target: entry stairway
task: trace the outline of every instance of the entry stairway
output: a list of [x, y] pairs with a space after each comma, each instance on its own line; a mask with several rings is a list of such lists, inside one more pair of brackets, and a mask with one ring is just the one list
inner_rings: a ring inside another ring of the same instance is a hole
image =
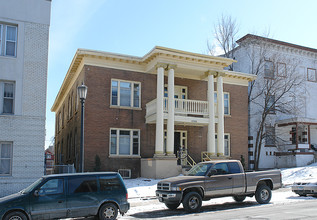
[[[182, 173], [184, 174], [185, 173], [189, 170], [195, 165], [197, 164], [193, 158], [188, 154], [187, 149], [183, 149], [183, 150], [177, 152], [178, 157], [180, 160], [180, 165], [182, 169]], [[212, 159], [209, 157], [207, 152], [201, 152], [201, 160], [202, 162], [209, 161]]]

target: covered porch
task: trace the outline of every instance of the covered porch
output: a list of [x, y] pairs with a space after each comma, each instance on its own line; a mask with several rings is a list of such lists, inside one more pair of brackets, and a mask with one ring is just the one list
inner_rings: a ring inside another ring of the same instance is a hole
[[[247, 86], [249, 81], [253, 80], [255, 76], [247, 74], [224, 70], [225, 67], [231, 64], [234, 60], [223, 58], [185, 52], [184, 51], [170, 50], [168, 51], [160, 50], [160, 53], [150, 60], [151, 65], [148, 70], [157, 76], [156, 87], [156, 98], [146, 104], [146, 114], [145, 118], [146, 124], [155, 124], [155, 152], [152, 158], [141, 159], [141, 175], [146, 177], [157, 178], [162, 178], [179, 174], [180, 170], [177, 166], [177, 157], [175, 149], [175, 126], [179, 125], [188, 126], [199, 126], [208, 128], [204, 156], [209, 158], [218, 159], [228, 158], [224, 155], [225, 150], [224, 113], [224, 95], [223, 84], [226, 83]], [[176, 87], [181, 87], [185, 85], [175, 85], [175, 77], [188, 80], [198, 80], [207, 84], [207, 90], [201, 92], [205, 92], [207, 99], [189, 99], [186, 92], [178, 92]], [[168, 176], [166, 172], [165, 166], [168, 166]], [[218, 138], [216, 143], [215, 137], [216, 133]], [[160, 172], [158, 168], [162, 168]]]
[[314, 145], [317, 145], [317, 122], [315, 119], [294, 117], [296, 118], [292, 118], [278, 121], [277, 122], [278, 127], [284, 134], [285, 143], [279, 144], [279, 150], [276, 154], [276, 167], [282, 168], [285, 167], [293, 167], [304, 166], [314, 161], [314, 153], [315, 151], [311, 148], [314, 148]]

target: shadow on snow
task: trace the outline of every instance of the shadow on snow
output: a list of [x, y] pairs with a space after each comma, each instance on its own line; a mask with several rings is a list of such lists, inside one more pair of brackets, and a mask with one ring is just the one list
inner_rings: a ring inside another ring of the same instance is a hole
[[[176, 210], [170, 210], [166, 208], [166, 209], [163, 210], [159, 210], [144, 212], [135, 213], [130, 215], [129, 216], [142, 219], [143, 218], [153, 218], [153, 219], [165, 217], [182, 216], [190, 215], [195, 213], [190, 213], [186, 212], [184, 208], [179, 208]], [[248, 201], [247, 202], [243, 202], [239, 203], [235, 202], [229, 202], [221, 204], [205, 205], [202, 206], [199, 213], [209, 212], [213, 212], [227, 210], [231, 210], [244, 208], [249, 207], [257, 206], [261, 205], [256, 202], [252, 202]]]

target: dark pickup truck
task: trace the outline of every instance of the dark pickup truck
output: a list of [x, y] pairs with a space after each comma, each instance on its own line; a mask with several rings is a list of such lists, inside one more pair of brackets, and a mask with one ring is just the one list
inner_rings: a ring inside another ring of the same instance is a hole
[[184, 176], [180, 176], [168, 178], [161, 181], [157, 184], [156, 197], [170, 209], [177, 209], [181, 202], [185, 210], [189, 212], [197, 212], [201, 208], [202, 202], [214, 198], [229, 196], [233, 197], [235, 201], [242, 202], [247, 196], [251, 197], [255, 195], [255, 198], [258, 203], [263, 204], [269, 203], [271, 199], [271, 190], [280, 188], [282, 184], [280, 170], [276, 170], [245, 172], [239, 160], [216, 160], [214, 161], [202, 162], [197, 164]]

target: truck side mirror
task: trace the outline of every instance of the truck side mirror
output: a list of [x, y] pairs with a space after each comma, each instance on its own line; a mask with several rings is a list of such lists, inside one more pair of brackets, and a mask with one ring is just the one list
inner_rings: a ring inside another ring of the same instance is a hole
[[210, 169], [208, 173], [208, 175], [209, 177], [213, 175], [216, 175], [217, 174], [217, 170], [215, 169]]
[[37, 190], [34, 191], [34, 196], [37, 197], [39, 197], [39, 191]]

